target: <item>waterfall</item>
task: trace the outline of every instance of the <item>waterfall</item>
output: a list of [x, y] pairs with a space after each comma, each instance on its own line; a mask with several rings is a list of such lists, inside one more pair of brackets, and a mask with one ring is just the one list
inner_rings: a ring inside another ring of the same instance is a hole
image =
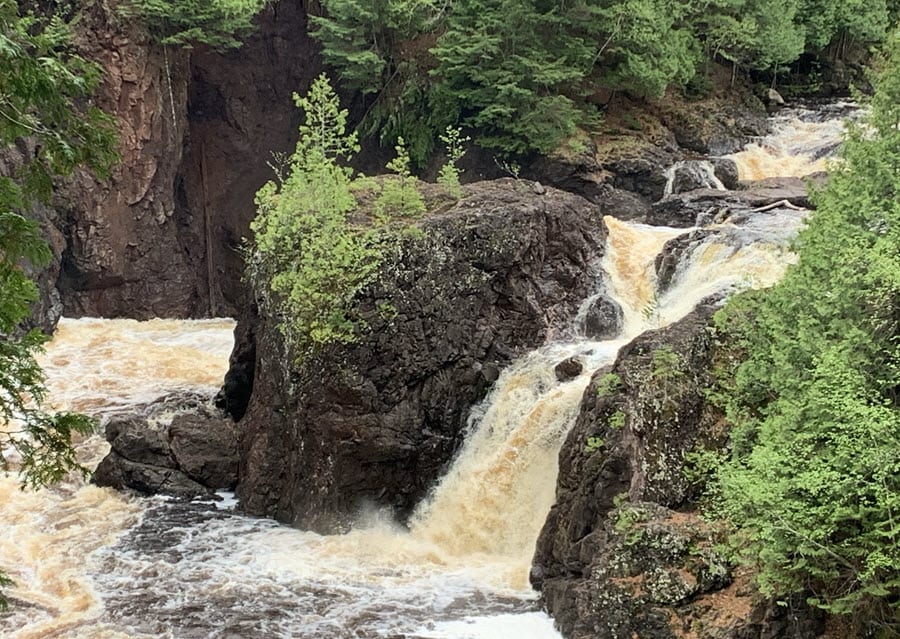
[[799, 107], [782, 110], [772, 121], [772, 133], [746, 146], [743, 150], [728, 156], [738, 165], [739, 180], [756, 180], [772, 177], [802, 177], [828, 169], [828, 163], [840, 145], [845, 128], [845, 120], [857, 117], [859, 112], [857, 105], [850, 102], [837, 102], [823, 109], [821, 105], [816, 108]]
[[708, 160], [684, 160], [675, 163], [664, 172], [667, 181], [664, 190], [664, 198], [679, 192], [704, 188], [724, 191], [726, 188], [715, 172], [714, 164]]
[[[573, 338], [534, 350], [504, 370], [487, 399], [472, 411], [466, 442], [445, 478], [413, 516], [408, 530], [373, 512], [347, 535], [321, 536], [198, 503], [182, 504], [161, 498], [140, 499], [89, 486], [74, 477], [55, 489], [19, 494], [14, 476], [0, 479], [0, 524], [7, 534], [0, 544], [0, 564], [13, 569], [15, 612], [0, 620], [0, 634], [13, 637], [206, 637], [223, 626], [242, 637], [369, 637], [392, 636], [450, 638], [514, 636], [518, 639], [556, 637], [551, 621], [537, 610], [526, 579], [535, 541], [554, 497], [558, 450], [573, 422], [592, 372], [613, 361], [619, 347], [642, 331], [676, 321], [709, 293], [733, 287], [767, 285], [779, 277], [785, 263], [784, 244], [801, 217], [789, 222], [776, 214], [757, 218], [743, 228], [727, 222], [701, 230], [654, 227], [605, 218], [608, 234], [600, 291], [622, 307], [620, 333], [608, 341], [592, 340], [572, 329]], [[136, 405], [175, 389], [211, 392], [223, 375], [231, 342], [232, 322], [65, 320], [42, 360], [56, 406], [102, 413]], [[664, 291], [657, 284], [655, 258], [671, 240], [678, 238], [677, 265]], [[78, 446], [83, 461], [96, 464], [107, 446], [96, 436]], [[567, 381], [556, 379], [555, 365], [571, 357], [582, 363], [582, 373]]]
[[[546, 344], [504, 369], [488, 397], [471, 412], [467, 437], [450, 470], [404, 528], [378, 512], [369, 513], [347, 535], [323, 536], [236, 514], [224, 503], [179, 502], [161, 498], [140, 498], [90, 486], [77, 477], [39, 492], [20, 492], [15, 475], [0, 476], [0, 564], [17, 583], [7, 591], [15, 606], [0, 621], [0, 635], [17, 639], [52, 637], [82, 638], [215, 637], [405, 637], [421, 639], [544, 639], [556, 636], [551, 620], [539, 611], [526, 579], [535, 541], [553, 500], [559, 448], [572, 424], [592, 373], [613, 361], [619, 348], [644, 330], [659, 328], [684, 317], [702, 299], [719, 292], [773, 284], [792, 258], [786, 246], [802, 220], [802, 211], [774, 210], [701, 228], [681, 229], [647, 226], [605, 218], [608, 236], [597, 294], [585, 302], [563, 341]], [[232, 321], [182, 321], [64, 320], [42, 359], [54, 406], [101, 415], [139, 405], [179, 389], [212, 395], [223, 377], [231, 347]], [[823, 120], [803, 111], [786, 111], [776, 120], [773, 134], [733, 156], [743, 179], [817, 171], [838, 143], [846, 108]], [[601, 298], [619, 320], [610, 340], [590, 339], [587, 317]], [[93, 466], [109, 447], [97, 436], [78, 443], [79, 460]], [[720, 188], [709, 162], [697, 161], [679, 167], [708, 188]], [[562, 382], [555, 373], [557, 363], [573, 358], [581, 364], [581, 373]], [[674, 169], [667, 192], [675, 188]]]

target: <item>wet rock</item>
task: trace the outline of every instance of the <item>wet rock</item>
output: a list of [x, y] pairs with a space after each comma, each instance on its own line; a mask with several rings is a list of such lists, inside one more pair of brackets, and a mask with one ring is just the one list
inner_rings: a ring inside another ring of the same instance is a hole
[[805, 182], [797, 178], [781, 178], [777, 180], [764, 180], [748, 183], [745, 189], [738, 191], [723, 191], [711, 189], [702, 189], [674, 195], [654, 204], [646, 221], [651, 224], [685, 227], [707, 224], [742, 212], [751, 213], [755, 209], [762, 209], [782, 201], [791, 207], [808, 208], [812, 206]]
[[715, 176], [719, 179], [727, 190], [736, 190], [740, 188], [739, 177], [739, 172], [737, 164], [734, 160], [727, 158], [714, 158], [710, 160], [713, 164]]
[[111, 445], [111, 452], [101, 461], [91, 480], [98, 485], [121, 489], [128, 488], [150, 494], [162, 493], [181, 497], [210, 494], [216, 490], [233, 488], [237, 481], [238, 453], [238, 434], [232, 421], [196, 398], [173, 397], [140, 411], [112, 417], [106, 427], [106, 437]]
[[770, 87], [766, 93], [766, 100], [767, 104], [771, 107], [780, 107], [785, 105], [785, 101], [779, 92], [775, 89]]
[[570, 381], [580, 375], [583, 369], [583, 363], [574, 357], [565, 360], [556, 365], [554, 371], [557, 379], [562, 382]]
[[[256, 363], [249, 408], [240, 423], [242, 433], [239, 496], [245, 510], [318, 530], [336, 530], [351, 521], [359, 508], [373, 505], [391, 508], [402, 518], [426, 494], [463, 441], [469, 409], [487, 393], [500, 368], [525, 349], [541, 344], [553, 327], [563, 327], [596, 283], [595, 263], [603, 248], [602, 210], [581, 198], [549, 188], [540, 196], [525, 181], [501, 180], [466, 186], [465, 197], [447, 211], [421, 221], [422, 235], [403, 238], [381, 269], [380, 278], [357, 297], [357, 308], [369, 325], [354, 344], [326, 347], [317, 355], [292, 366], [295, 357], [286, 352], [274, 317], [243, 315], [238, 322], [255, 325]], [[395, 311], [388, 316], [377, 311], [386, 304]]]
[[238, 436], [234, 423], [229, 419], [207, 414], [186, 414], [175, 415], [168, 430], [169, 445], [176, 467], [200, 484], [217, 490], [233, 488], [237, 482], [238, 459]]
[[606, 295], [599, 295], [590, 305], [585, 316], [583, 330], [584, 335], [591, 339], [600, 340], [611, 339], [617, 336], [621, 331], [624, 318], [623, 311], [618, 302]]
[[615, 175], [613, 182], [615, 187], [633, 192], [646, 198], [650, 201], [657, 201], [663, 197], [667, 180], [664, 173], [665, 164], [646, 157], [616, 159], [603, 166]]
[[[717, 304], [710, 299], [685, 318], [665, 329], [644, 333], [622, 349], [612, 368], [597, 372], [583, 398], [579, 416], [560, 453], [556, 500], [538, 540], [531, 575], [532, 584], [541, 591], [541, 601], [567, 639], [629, 639], [633, 637], [719, 639], [760, 639], [764, 637], [814, 637], [822, 628], [822, 615], [801, 604], [794, 621], [756, 591], [749, 576], [734, 572], [727, 559], [717, 551], [721, 540], [695, 512], [700, 489], [689, 481], [685, 472], [692, 451], [724, 449], [727, 439], [719, 410], [707, 403], [704, 392], [715, 360], [722, 355], [707, 328]], [[599, 446], [585, 446], [589, 438], [603, 443]]]
[[725, 155], [739, 150], [749, 139], [763, 135], [768, 131], [765, 106], [754, 96], [749, 93], [739, 90], [725, 99], [710, 99], [699, 109], [697, 103], [690, 102], [672, 105], [661, 105], [660, 116], [663, 123], [673, 134], [679, 146], [691, 152], [707, 156]]
[[715, 174], [712, 164], [704, 161], [690, 161], [681, 163], [672, 169], [673, 173], [671, 184], [671, 194], [678, 194], [703, 188], [715, 188], [715, 181], [719, 179]]
[[207, 487], [190, 479], [187, 475], [176, 468], [134, 462], [112, 451], [99, 464], [92, 479], [93, 483], [102, 487], [110, 487], [120, 490], [127, 488], [146, 494], [163, 494], [186, 498], [210, 494], [212, 491]]

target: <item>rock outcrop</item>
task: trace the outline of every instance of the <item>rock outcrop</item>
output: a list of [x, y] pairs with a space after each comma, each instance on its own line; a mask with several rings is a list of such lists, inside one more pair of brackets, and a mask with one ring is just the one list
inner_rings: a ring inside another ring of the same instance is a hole
[[646, 219], [647, 223], [652, 224], [680, 227], [702, 226], [742, 213], [748, 214], [760, 209], [766, 209], [780, 203], [797, 208], [810, 208], [811, 204], [805, 179], [796, 178], [773, 178], [746, 183], [745, 188], [741, 190], [698, 189], [672, 195], [652, 205]]
[[[255, 352], [252, 394], [241, 425], [243, 436], [238, 494], [246, 511], [275, 517], [310, 529], [333, 530], [351, 521], [360, 507], [386, 506], [402, 516], [423, 498], [461, 443], [470, 407], [483, 397], [503, 366], [519, 353], [542, 342], [552, 330], [562, 330], [595, 283], [595, 265], [603, 246], [602, 210], [579, 197], [521, 181], [503, 180], [468, 186], [464, 198], [448, 210], [421, 221], [422, 235], [404, 238], [382, 269], [381, 279], [361, 293], [357, 303], [369, 326], [354, 344], [327, 348], [317, 356], [292, 366], [273, 318], [242, 315], [237, 333], [256, 342], [252, 348], [239, 342], [235, 352]], [[240, 406], [235, 396], [241, 384], [233, 383], [223, 401]], [[246, 357], [230, 379], [247, 378]], [[241, 333], [249, 322], [256, 330]]]
[[111, 417], [106, 426], [105, 433], [112, 450], [99, 464], [93, 476], [93, 483], [118, 489], [128, 488], [149, 494], [165, 494], [183, 497], [206, 495], [220, 489], [233, 489], [237, 481], [238, 457], [238, 432], [231, 418], [208, 406], [204, 398], [173, 396], [144, 410]]
[[710, 299], [681, 321], [663, 330], [647, 332], [623, 348], [612, 368], [597, 373], [584, 395], [580, 415], [561, 452], [556, 500], [539, 538], [530, 578], [541, 593], [542, 601], [567, 639], [629, 639], [637, 636], [658, 639], [754, 639], [773, 637], [812, 638], [822, 631], [822, 616], [800, 602], [789, 612], [759, 596], [746, 573], [734, 572], [727, 559], [716, 551], [717, 533], [700, 519], [695, 510], [700, 488], [690, 471], [693, 452], [724, 449], [728, 434], [719, 411], [707, 402], [704, 392], [716, 358], [723, 355], [710, 330], [710, 318], [717, 305]]

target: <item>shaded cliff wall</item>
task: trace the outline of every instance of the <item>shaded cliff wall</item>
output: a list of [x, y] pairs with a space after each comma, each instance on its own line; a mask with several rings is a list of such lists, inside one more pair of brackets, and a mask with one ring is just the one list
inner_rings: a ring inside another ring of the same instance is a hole
[[57, 218], [53, 221], [64, 239], [58, 286], [66, 315], [97, 315], [145, 318], [157, 315], [195, 315], [203, 312], [198, 306], [199, 283], [194, 274], [203, 249], [198, 244], [197, 227], [176, 212], [172, 186], [181, 164], [183, 143], [187, 130], [187, 79], [189, 71], [188, 52], [154, 45], [139, 29], [118, 19], [99, 2], [85, 9], [76, 43], [83, 55], [99, 63], [105, 71], [95, 101], [118, 121], [120, 160], [108, 180], [100, 181], [82, 171], [66, 182], [57, 199]]
[[202, 231], [201, 243], [205, 249], [198, 274], [209, 314], [216, 316], [236, 316], [243, 298], [241, 239], [249, 235], [249, 223], [255, 213], [254, 197], [257, 190], [275, 175], [270, 166], [274, 154], [294, 151], [301, 114], [292, 100], [292, 92], [305, 93], [321, 69], [316, 46], [307, 34], [306, 3], [296, 0], [282, 0], [267, 8], [256, 20], [258, 29], [248, 37], [240, 49], [225, 53], [198, 51], [192, 56], [188, 108], [189, 135], [186, 141], [184, 160], [176, 178], [176, 208]]
[[[240, 242], [248, 233], [255, 191], [271, 176], [272, 153], [293, 149], [299, 116], [290, 93], [305, 90], [320, 69], [315, 49], [307, 34], [305, 1], [283, 0], [268, 7], [257, 19], [258, 28], [239, 50], [222, 53], [162, 46], [152, 41], [138, 26], [117, 16], [110, 3], [94, 3], [83, 11], [75, 44], [84, 56], [99, 63], [105, 72], [94, 101], [117, 120], [120, 160], [107, 180], [99, 180], [82, 170], [60, 184], [53, 206], [36, 210], [56, 254], [52, 265], [39, 275], [44, 297], [37, 310], [39, 324], [50, 329], [60, 314], [134, 318], [236, 315], [242, 294]], [[12, 149], [3, 160], [15, 163], [15, 156], [28, 150]]]

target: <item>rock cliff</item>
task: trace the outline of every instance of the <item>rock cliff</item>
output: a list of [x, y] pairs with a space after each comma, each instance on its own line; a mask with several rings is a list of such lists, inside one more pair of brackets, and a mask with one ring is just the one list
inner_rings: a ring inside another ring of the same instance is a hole
[[329, 348], [297, 366], [291, 366], [272, 318], [243, 314], [237, 334], [245, 336], [236, 347], [225, 400], [236, 412], [243, 410], [239, 395], [248, 391], [238, 380], [249, 379], [252, 352], [252, 394], [240, 425], [243, 433], [239, 496], [247, 512], [270, 515], [304, 527], [327, 531], [348, 523], [361, 507], [386, 506], [403, 516], [426, 494], [463, 439], [469, 408], [484, 395], [502, 367], [517, 354], [542, 342], [551, 331], [564, 329], [569, 318], [597, 281], [594, 266], [603, 249], [602, 210], [578, 197], [522, 181], [503, 180], [468, 186], [464, 198], [450, 209], [421, 222], [422, 236], [402, 239], [384, 267], [379, 281], [368, 288], [357, 302], [369, 325], [354, 345]]

